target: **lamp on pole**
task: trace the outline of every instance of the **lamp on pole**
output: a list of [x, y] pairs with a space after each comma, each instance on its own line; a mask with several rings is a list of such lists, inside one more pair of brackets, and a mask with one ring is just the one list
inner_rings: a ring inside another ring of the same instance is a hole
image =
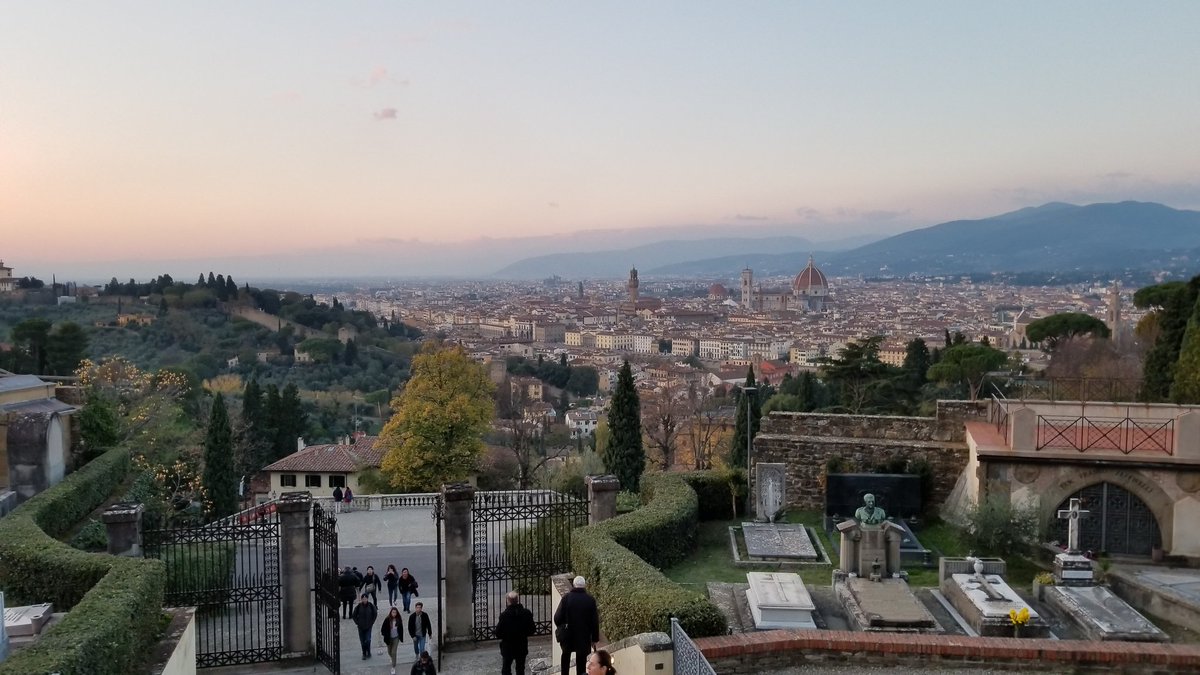
[[[748, 493], [751, 485], [752, 477], [752, 461], [751, 457], [752, 447], [752, 415], [750, 397], [756, 393], [757, 388], [752, 386], [743, 386], [742, 390], [746, 403], [746, 450], [747, 458], [746, 460]], [[752, 501], [749, 494], [747, 496], [747, 513], [750, 510]]]

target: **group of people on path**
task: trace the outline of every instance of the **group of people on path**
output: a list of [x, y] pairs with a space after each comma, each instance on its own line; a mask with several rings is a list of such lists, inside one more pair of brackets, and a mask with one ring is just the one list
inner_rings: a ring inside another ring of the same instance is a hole
[[334, 487], [332, 494], [332, 499], [335, 513], [341, 513], [342, 505], [345, 504], [348, 508], [352, 503], [354, 495], [350, 487], [346, 486], [345, 491], [340, 487]]
[[[371, 641], [378, 615], [378, 594], [384, 585], [388, 587], [389, 610], [380, 627], [380, 634], [387, 648], [391, 666], [391, 675], [395, 675], [397, 647], [404, 641], [406, 627], [417, 659], [409, 675], [435, 675], [436, 669], [426, 647], [428, 639], [433, 633], [429, 615], [423, 611], [423, 603], [418, 601], [410, 607], [413, 598], [419, 596], [417, 580], [403, 567], [398, 573], [394, 565], [389, 565], [382, 579], [376, 573], [373, 566], [368, 566], [365, 573], [359, 573], [356, 567], [345, 567], [338, 578], [339, 596], [342, 603], [343, 619], [352, 619], [358, 630], [363, 660], [371, 658]], [[402, 600], [403, 612], [409, 615], [406, 624], [396, 603], [398, 598]]]

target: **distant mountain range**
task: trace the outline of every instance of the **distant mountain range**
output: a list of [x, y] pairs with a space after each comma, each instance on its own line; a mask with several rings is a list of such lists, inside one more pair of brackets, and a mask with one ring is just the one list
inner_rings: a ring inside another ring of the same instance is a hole
[[[1200, 262], [1200, 212], [1174, 209], [1157, 203], [1123, 202], [1080, 206], [1063, 203], [1051, 203], [978, 220], [958, 220], [906, 232], [846, 251], [815, 253], [818, 266], [828, 274], [843, 275], [973, 274], [999, 272], [1039, 272], [1147, 270], [1176, 270], [1194, 275]], [[796, 251], [750, 256], [723, 256], [667, 264], [645, 270], [648, 275], [714, 277], [735, 277], [744, 264], [762, 275], [794, 273], [805, 266], [808, 253]]]

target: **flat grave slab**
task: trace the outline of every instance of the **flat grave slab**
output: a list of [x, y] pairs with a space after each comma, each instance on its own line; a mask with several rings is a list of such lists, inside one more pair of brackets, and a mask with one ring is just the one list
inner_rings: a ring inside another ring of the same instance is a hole
[[1168, 642], [1169, 637], [1130, 605], [1103, 586], [1047, 586], [1042, 591], [1045, 602], [1077, 625], [1090, 640], [1104, 641]]
[[9, 638], [32, 636], [38, 634], [46, 622], [50, 621], [52, 605], [48, 603], [19, 607], [4, 607], [4, 620], [5, 632]]
[[942, 592], [979, 635], [987, 637], [1013, 637], [1014, 631], [1009, 611], [1027, 609], [1030, 617], [1027, 624], [1021, 628], [1021, 637], [1047, 637], [1050, 629], [1043, 618], [997, 574], [984, 574], [954, 573], [942, 583]]
[[742, 523], [742, 531], [748, 555], [754, 558], [782, 558], [809, 561], [815, 561], [819, 557], [807, 530], [804, 525], [786, 524]]
[[812, 629], [817, 628], [812, 615], [816, 608], [808, 591], [799, 575], [792, 573], [774, 573], [748, 572], [747, 577], [749, 585], [746, 595], [756, 628], [761, 630], [789, 628]]
[[942, 632], [940, 625], [903, 579], [891, 578], [875, 581], [856, 576], [849, 576], [835, 582], [835, 591], [854, 627], [859, 630], [868, 631], [935, 633]]

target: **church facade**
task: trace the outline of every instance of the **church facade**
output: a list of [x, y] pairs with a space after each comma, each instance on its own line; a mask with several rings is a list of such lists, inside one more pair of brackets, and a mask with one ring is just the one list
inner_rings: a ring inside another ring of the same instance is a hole
[[765, 289], [760, 285], [754, 286], [753, 271], [747, 267], [741, 272], [741, 306], [747, 310], [755, 312], [789, 311], [808, 312], [822, 312], [828, 310], [829, 300], [829, 284], [823, 272], [815, 266], [811, 255], [807, 265], [793, 280], [789, 289]]

